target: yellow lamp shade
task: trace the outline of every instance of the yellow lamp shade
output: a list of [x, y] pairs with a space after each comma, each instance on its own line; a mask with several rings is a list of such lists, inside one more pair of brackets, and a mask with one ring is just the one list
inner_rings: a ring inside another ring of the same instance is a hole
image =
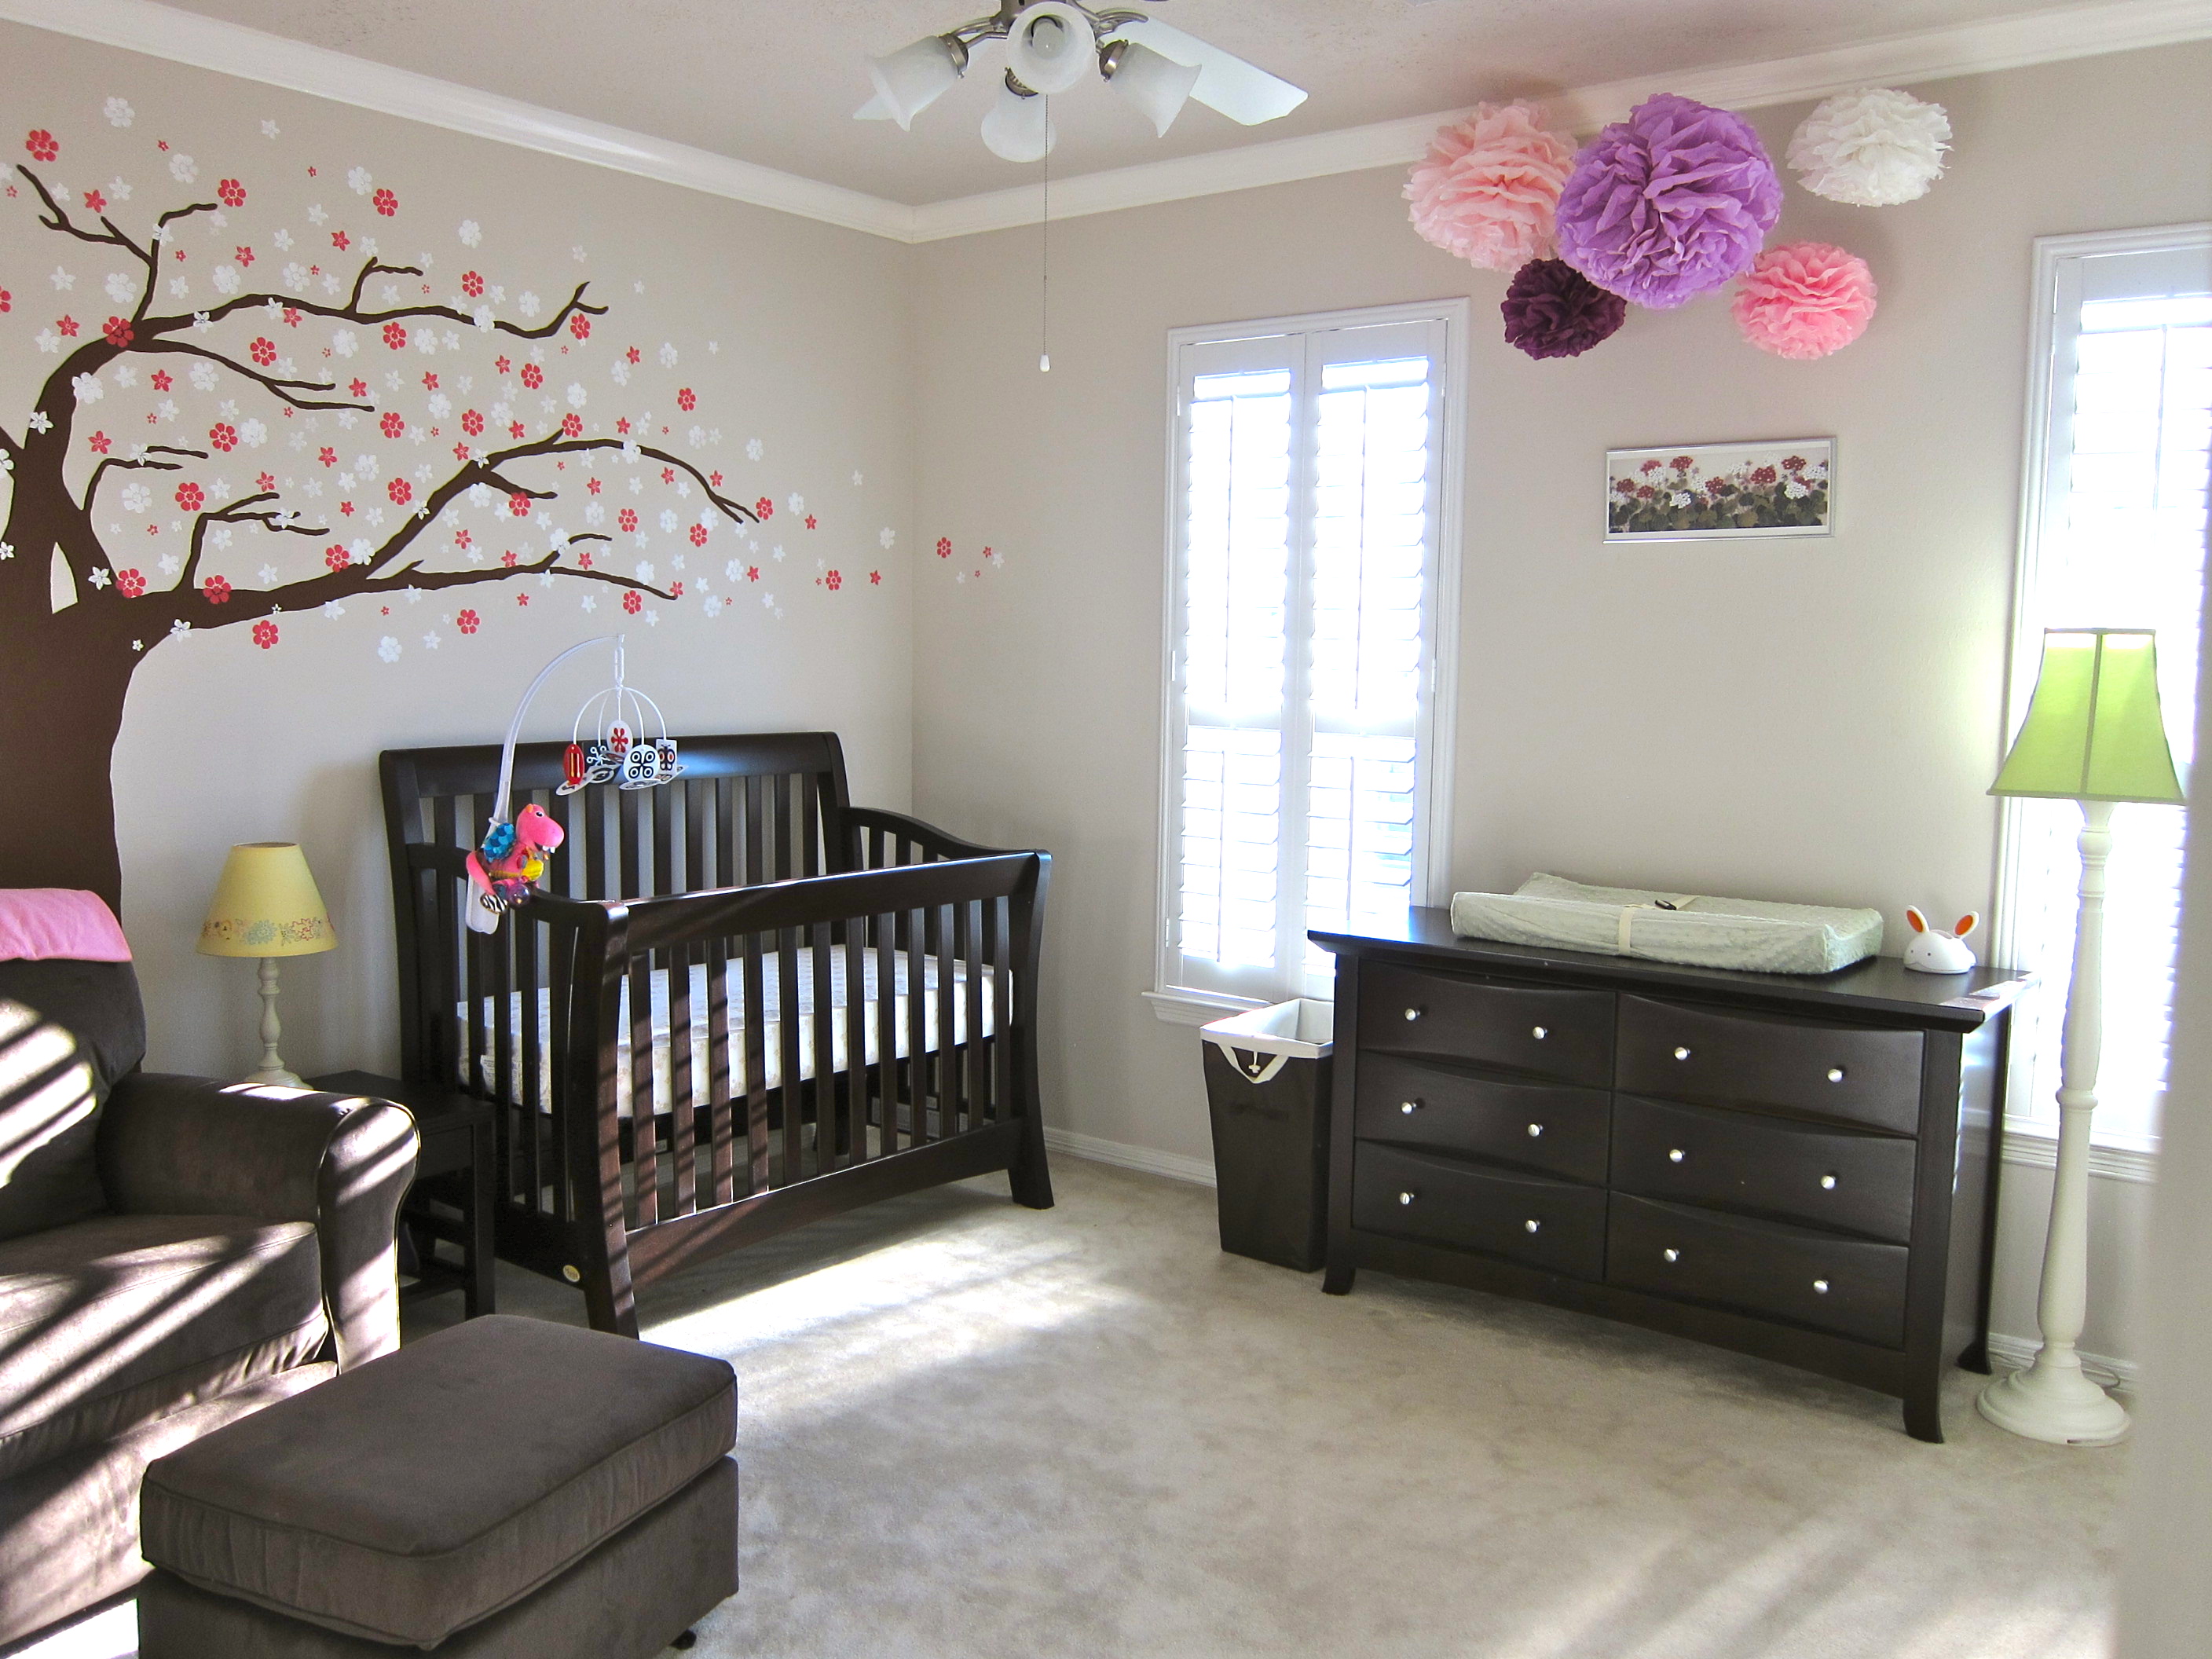
[[206, 915], [198, 947], [199, 953], [222, 957], [274, 957], [316, 953], [333, 949], [336, 942], [326, 909], [301, 848], [295, 843], [264, 842], [237, 845], [230, 850]]
[[2046, 629], [2042, 660], [2026, 720], [1990, 790], [1991, 794], [2106, 801], [2182, 804], [2185, 798], [2172, 762], [2162, 722], [2154, 632], [2138, 629]]

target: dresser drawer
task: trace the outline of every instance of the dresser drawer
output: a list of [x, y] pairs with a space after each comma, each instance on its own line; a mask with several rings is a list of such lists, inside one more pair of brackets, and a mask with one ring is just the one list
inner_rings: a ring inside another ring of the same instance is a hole
[[1821, 1025], [1687, 1007], [1625, 994], [1620, 997], [1617, 1087], [1624, 1092], [1729, 1107], [1778, 1109], [1917, 1134], [1924, 1036], [1917, 1032]]
[[1649, 1198], [1755, 1212], [1905, 1243], [1910, 1240], [1917, 1145], [1913, 1139], [1824, 1129], [1791, 1120], [1645, 1100], [1624, 1094], [1614, 1101], [1610, 1185]]
[[1372, 963], [1362, 969], [1359, 1039], [1362, 1048], [1455, 1059], [1519, 1079], [1606, 1088], [1612, 1083], [1615, 995], [1610, 993], [1512, 986]]
[[1608, 1159], [1611, 1097], [1604, 1091], [1559, 1085], [1510, 1083], [1477, 1078], [1397, 1057], [1370, 1053], [1359, 1060], [1355, 1132], [1363, 1139], [1437, 1148], [1596, 1185], [1605, 1182]]
[[1354, 1148], [1352, 1218], [1355, 1228], [1498, 1255], [1549, 1272], [1595, 1280], [1603, 1274], [1606, 1194], [1599, 1189], [1477, 1169], [1444, 1158], [1360, 1141]]
[[1610, 1200], [1606, 1267], [1607, 1282], [1637, 1290], [1736, 1308], [1891, 1347], [1902, 1346], [1908, 1254], [1905, 1247], [1847, 1239], [1775, 1223], [1765, 1223], [1650, 1201], [1617, 1193]]

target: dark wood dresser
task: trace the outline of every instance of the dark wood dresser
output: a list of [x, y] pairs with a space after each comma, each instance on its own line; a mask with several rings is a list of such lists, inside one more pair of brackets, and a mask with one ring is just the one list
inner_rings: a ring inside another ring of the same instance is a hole
[[1443, 909], [1417, 908], [1398, 935], [1313, 933], [1337, 958], [1326, 1291], [1346, 1294], [1359, 1266], [1542, 1301], [1778, 1360], [1899, 1397], [1910, 1434], [1941, 1442], [1940, 1383], [1951, 1363], [1984, 1372], [2010, 1006], [2025, 984], [2003, 969], [1927, 976], [1880, 957], [1820, 977], [1717, 970], [1455, 938]]

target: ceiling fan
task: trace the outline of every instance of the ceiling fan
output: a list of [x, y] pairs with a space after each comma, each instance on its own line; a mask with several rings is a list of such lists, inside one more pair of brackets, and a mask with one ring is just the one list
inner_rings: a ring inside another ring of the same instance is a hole
[[994, 154], [1014, 161], [1038, 161], [1049, 152], [1054, 139], [1046, 100], [1072, 88], [1091, 70], [1152, 122], [1161, 137], [1191, 98], [1248, 126], [1279, 118], [1306, 100], [1304, 90], [1140, 11], [1096, 9], [1078, 0], [1002, 0], [997, 11], [868, 62], [875, 94], [854, 118], [894, 120], [908, 131], [915, 116], [949, 90], [967, 71], [975, 46], [1004, 40], [1007, 63], [998, 99], [981, 123], [984, 143]]

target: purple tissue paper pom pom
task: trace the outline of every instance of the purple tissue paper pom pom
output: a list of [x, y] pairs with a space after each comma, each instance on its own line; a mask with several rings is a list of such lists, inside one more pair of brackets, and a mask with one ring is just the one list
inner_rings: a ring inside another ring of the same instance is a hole
[[1580, 154], [1559, 203], [1557, 230], [1560, 257], [1599, 285], [1649, 308], [1670, 308], [1721, 286], [1748, 268], [1779, 216], [1783, 186], [1754, 130], [1739, 116], [1678, 95], [1661, 94], [1636, 106], [1626, 122], [1608, 125]]
[[1626, 321], [1626, 301], [1599, 287], [1559, 259], [1537, 259], [1524, 264], [1512, 278], [1502, 305], [1506, 341], [1535, 359], [1575, 356], [1611, 337]]

